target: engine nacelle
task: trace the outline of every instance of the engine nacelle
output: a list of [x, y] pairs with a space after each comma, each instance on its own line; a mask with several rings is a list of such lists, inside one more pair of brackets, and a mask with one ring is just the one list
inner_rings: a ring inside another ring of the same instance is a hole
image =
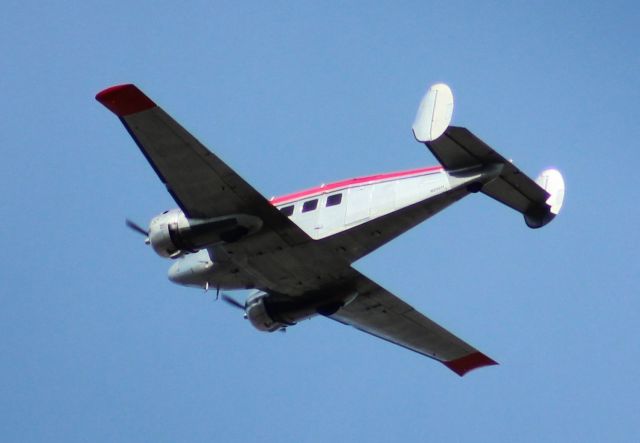
[[188, 219], [180, 209], [174, 209], [165, 212], [151, 220], [149, 228], [149, 241], [155, 252], [161, 256], [175, 258], [186, 252], [195, 252], [200, 249], [222, 243], [231, 243], [239, 240], [259, 230], [262, 226], [262, 221], [258, 217], [242, 214], [238, 214], [208, 219]]
[[173, 209], [162, 213], [162, 214], [153, 218], [150, 223], [149, 230], [149, 241], [155, 252], [162, 257], [174, 257], [184, 249], [184, 245], [179, 234], [181, 228], [183, 230], [188, 228], [189, 224], [183, 212], [177, 209]]
[[271, 332], [278, 330], [290, 325], [291, 324], [286, 324], [274, 319], [267, 310], [265, 299], [270, 296], [263, 292], [259, 292], [247, 298], [245, 305], [245, 312], [247, 318], [255, 328], [262, 331]]
[[328, 316], [338, 311], [342, 306], [346, 306], [357, 297], [357, 293], [352, 291], [331, 291], [330, 295], [317, 293], [294, 297], [281, 294], [270, 294], [263, 292], [257, 292], [248, 297], [245, 303], [245, 312], [247, 318], [255, 328], [262, 331], [271, 332], [294, 325], [298, 322], [312, 317], [318, 314]]

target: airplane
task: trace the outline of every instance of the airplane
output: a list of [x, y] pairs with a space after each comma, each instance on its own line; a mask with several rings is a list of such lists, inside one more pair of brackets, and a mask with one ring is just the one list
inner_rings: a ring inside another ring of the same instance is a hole
[[201, 143], [133, 84], [114, 85], [98, 93], [95, 98], [119, 118], [179, 207], [162, 213], [151, 220], [147, 230], [128, 220], [126, 225], [146, 236], [145, 242], [159, 255], [174, 260], [167, 277], [176, 284], [220, 291], [253, 289], [243, 304], [223, 293], [223, 300], [244, 310], [244, 315], [257, 330], [269, 332], [282, 330], [318, 314], [439, 361], [460, 376], [480, 367], [496, 365], [495, 361], [442, 327], [352, 267], [353, 263], [462, 198], [475, 193], [482, 193], [522, 213], [527, 226], [538, 229], [550, 222], [559, 212], [564, 201], [565, 184], [561, 173], [555, 169], [544, 170], [535, 181], [465, 128], [450, 125], [453, 111], [453, 94], [447, 85], [440, 83], [431, 86], [421, 100], [412, 128], [415, 139], [429, 149], [441, 165], [343, 180], [268, 200]]

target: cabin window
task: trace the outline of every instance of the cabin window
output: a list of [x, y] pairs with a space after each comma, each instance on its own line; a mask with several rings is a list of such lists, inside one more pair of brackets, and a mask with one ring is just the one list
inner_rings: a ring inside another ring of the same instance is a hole
[[318, 204], [318, 199], [314, 199], [314, 200], [305, 201], [302, 207], [302, 213], [312, 211], [316, 209]]
[[290, 205], [288, 206], [287, 206], [280, 208], [280, 212], [286, 216], [289, 217], [293, 215], [294, 209], [294, 205]]
[[334, 194], [327, 197], [326, 203], [326, 207], [335, 206], [340, 204], [342, 200], [342, 193], [337, 193], [339, 194]]

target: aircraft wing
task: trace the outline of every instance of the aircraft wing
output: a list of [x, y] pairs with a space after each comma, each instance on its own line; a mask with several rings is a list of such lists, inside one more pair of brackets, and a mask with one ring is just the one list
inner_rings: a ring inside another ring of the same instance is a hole
[[357, 276], [354, 277], [359, 297], [329, 317], [341, 323], [352, 326], [362, 331], [439, 361], [461, 376], [476, 368], [497, 364], [496, 362], [434, 322], [394, 295], [354, 269]]
[[464, 197], [469, 192], [464, 188], [458, 188], [418, 202], [393, 212], [373, 219], [361, 224], [316, 241], [331, 250], [340, 251], [341, 255], [351, 263], [373, 251], [429, 218]]
[[260, 217], [265, 227], [278, 234], [285, 243], [290, 246], [309, 242], [310, 238], [292, 222], [278, 211], [273, 205], [219, 158], [205, 147], [193, 136], [135, 86], [130, 84], [111, 87], [97, 94], [96, 99], [118, 116], [176, 202], [189, 218], [210, 218], [235, 214], [248, 214]]

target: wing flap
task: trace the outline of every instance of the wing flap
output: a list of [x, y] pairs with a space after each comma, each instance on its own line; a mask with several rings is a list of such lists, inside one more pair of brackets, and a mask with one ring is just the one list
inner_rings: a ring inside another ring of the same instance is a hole
[[372, 335], [439, 361], [461, 376], [476, 368], [497, 364], [496, 362], [425, 316], [403, 301], [363, 275], [358, 273], [356, 284], [359, 295], [355, 300], [335, 313], [330, 318]]

